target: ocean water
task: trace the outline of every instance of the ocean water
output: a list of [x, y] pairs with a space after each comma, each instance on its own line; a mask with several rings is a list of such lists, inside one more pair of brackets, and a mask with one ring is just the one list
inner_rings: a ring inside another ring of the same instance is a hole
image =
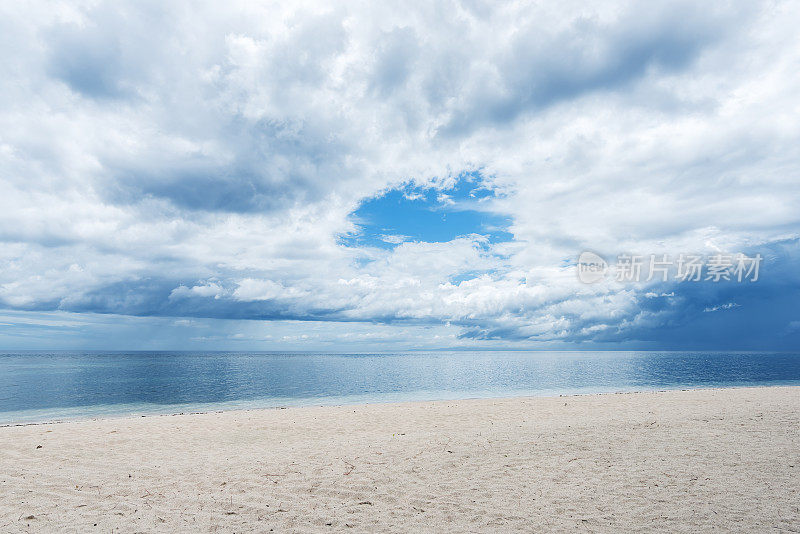
[[672, 352], [486, 352], [420, 352], [373, 354], [209, 352], [0, 352], [0, 425], [115, 415], [166, 413], [280, 406], [586, 393], [643, 390], [800, 384], [800, 353]]

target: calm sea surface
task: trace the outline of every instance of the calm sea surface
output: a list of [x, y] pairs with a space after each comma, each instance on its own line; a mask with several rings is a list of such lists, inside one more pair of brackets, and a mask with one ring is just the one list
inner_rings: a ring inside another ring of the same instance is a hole
[[800, 384], [800, 353], [666, 352], [451, 352], [376, 354], [198, 352], [0, 352], [0, 424], [80, 418], [107, 415], [158, 413], [278, 406], [583, 393], [638, 390]]

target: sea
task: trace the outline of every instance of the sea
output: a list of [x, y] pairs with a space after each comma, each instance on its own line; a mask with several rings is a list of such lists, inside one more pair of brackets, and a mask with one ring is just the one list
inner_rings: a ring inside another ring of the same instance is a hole
[[220, 352], [0, 351], [0, 425], [8, 425], [117, 416], [184, 413], [257, 408], [527, 396], [538, 396], [679, 389], [787, 385], [800, 385], [800, 352], [594, 352], [454, 351], [345, 354], [338, 353]]

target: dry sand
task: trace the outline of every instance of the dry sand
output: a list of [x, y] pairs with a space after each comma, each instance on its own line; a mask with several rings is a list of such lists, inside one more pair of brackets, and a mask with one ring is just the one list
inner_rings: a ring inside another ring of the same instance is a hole
[[703, 531], [717, 529], [754, 532], [800, 532], [800, 386], [580, 396], [261, 410], [174, 416], [134, 417], [43, 425], [0, 428], [0, 531], [140, 532], [259, 532], [490, 531]]

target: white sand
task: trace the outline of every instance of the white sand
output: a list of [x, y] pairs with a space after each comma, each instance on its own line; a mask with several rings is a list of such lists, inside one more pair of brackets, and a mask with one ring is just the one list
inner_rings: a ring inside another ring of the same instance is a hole
[[769, 532], [800, 532], [800, 386], [583, 396], [240, 411], [212, 414], [113, 419], [44, 425], [0, 428], [0, 531], [142, 532], [397, 531], [431, 532], [576, 530], [581, 531], [703, 531], [715, 529]]

